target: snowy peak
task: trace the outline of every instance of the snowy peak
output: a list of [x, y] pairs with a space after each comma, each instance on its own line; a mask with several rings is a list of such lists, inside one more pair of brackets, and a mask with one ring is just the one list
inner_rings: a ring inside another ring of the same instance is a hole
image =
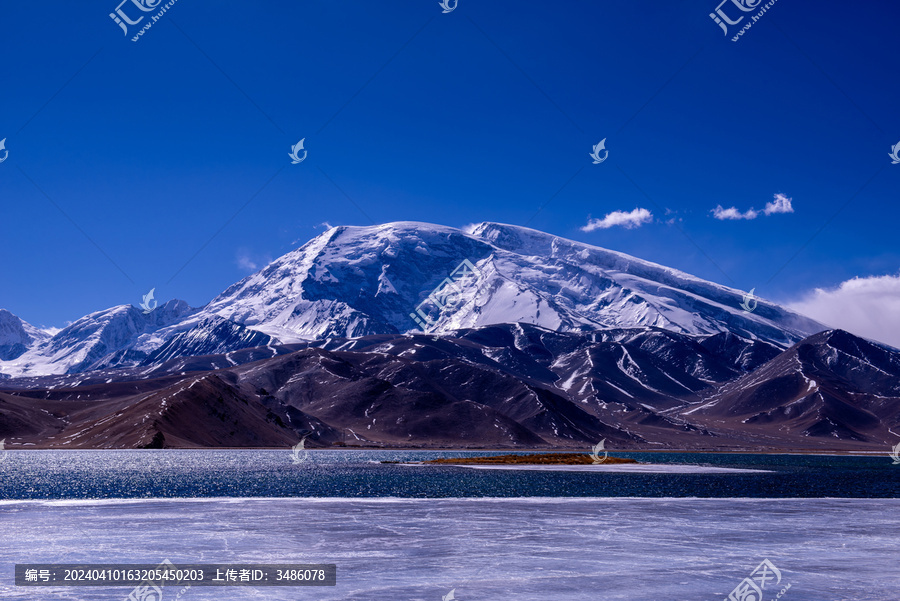
[[16, 321], [6, 316], [8, 344], [0, 349], [0, 372], [15, 376], [68, 373], [113, 366], [138, 365], [178, 335], [182, 339], [168, 346], [164, 355], [172, 359], [179, 353], [236, 351], [255, 341], [280, 344], [421, 332], [444, 336], [465, 328], [480, 328], [498, 324], [528, 324], [553, 331], [578, 333], [619, 328], [658, 328], [681, 334], [709, 336], [727, 332], [784, 348], [826, 327], [762, 299], [752, 313], [741, 310], [744, 293], [635, 257], [518, 226], [486, 222], [465, 230], [418, 222], [397, 222], [373, 226], [332, 228], [226, 289], [206, 306], [196, 311], [182, 301], [170, 301], [147, 315], [133, 306], [118, 306], [83, 317], [48, 340], [16, 326]]
[[[374, 226], [333, 228], [226, 290], [203, 310], [208, 314], [214, 314], [263, 332], [284, 343], [333, 337], [352, 338], [357, 336], [428, 330], [437, 334], [500, 323], [527, 323], [559, 331], [582, 331], [616, 327], [659, 327], [682, 333], [707, 335], [725, 332], [765, 339], [786, 346], [825, 328], [819, 323], [762, 300], [752, 314], [740, 309], [743, 293], [637, 258], [522, 227], [485, 222], [467, 231], [418, 222], [398, 222]], [[465, 261], [474, 268], [473, 276], [455, 290], [449, 301], [439, 293]]]
[[[147, 314], [131, 305], [120, 305], [84, 316], [10, 361], [0, 365], [3, 372], [13, 376], [32, 375], [42, 375], [52, 373], [72, 373], [119, 364], [116, 355], [133, 347], [140, 336], [181, 320], [193, 311], [185, 301], [171, 300]], [[131, 359], [139, 358], [128, 353]]]
[[287, 342], [334, 337], [354, 337], [371, 334], [403, 332], [417, 327], [408, 314], [413, 310], [411, 303], [437, 272], [453, 270], [460, 257], [489, 254], [492, 248], [453, 228], [409, 222], [370, 227], [337, 227], [329, 230], [298, 249], [281, 257], [259, 272], [248, 277], [228, 289], [210, 303], [203, 311], [241, 323]]
[[0, 360], [5, 361], [11, 360], [20, 356], [30, 348], [45, 341], [50, 338], [49, 334], [29, 324], [7, 310], [0, 309]]
[[582, 302], [594, 296], [597, 304], [582, 304], [574, 310], [587, 316], [600, 316], [603, 327], [655, 326], [686, 333], [711, 334], [730, 331], [747, 336], [756, 336], [786, 345], [826, 328], [822, 324], [761, 299], [753, 313], [741, 310], [744, 292], [700, 279], [686, 273], [622, 253], [554, 236], [523, 227], [483, 222], [472, 230], [472, 235], [481, 237], [496, 247], [523, 256], [541, 258], [540, 263], [566, 277], [565, 283], [576, 282], [568, 289], [587, 292]]

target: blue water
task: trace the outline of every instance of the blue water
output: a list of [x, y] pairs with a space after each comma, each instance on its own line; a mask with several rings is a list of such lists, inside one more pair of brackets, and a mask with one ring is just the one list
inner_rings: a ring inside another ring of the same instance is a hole
[[689, 464], [771, 470], [766, 473], [692, 474], [643, 474], [483, 470], [443, 466], [414, 467], [379, 463], [383, 461], [414, 461], [442, 457], [473, 456], [487, 453], [416, 451], [312, 451], [304, 463], [294, 464], [289, 450], [131, 450], [127, 451], [8, 451], [0, 466], [0, 499], [190, 498], [195, 497], [367, 497], [432, 498], [461, 497], [709, 497], [785, 498], [789, 497], [900, 498], [900, 468], [887, 457], [850, 457], [783, 455], [667, 453], [616, 453], [645, 462]]

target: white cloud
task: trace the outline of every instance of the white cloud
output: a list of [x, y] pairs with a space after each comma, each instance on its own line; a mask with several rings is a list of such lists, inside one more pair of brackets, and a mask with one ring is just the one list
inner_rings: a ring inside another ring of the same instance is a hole
[[664, 222], [668, 225], [673, 225], [677, 222], [681, 222], [684, 220], [680, 217], [678, 217], [679, 211], [674, 210], [666, 208], [664, 212], [666, 216], [672, 216]]
[[740, 212], [736, 207], [731, 207], [727, 209], [723, 208], [720, 204], [713, 210], [714, 218], [721, 220], [733, 220], [746, 219], [750, 220], [755, 219], [759, 214], [754, 210], [752, 208], [744, 213]]
[[588, 224], [580, 228], [582, 231], [589, 232], [599, 229], [607, 229], [616, 226], [621, 226], [627, 229], [632, 229], [651, 222], [653, 216], [649, 210], [642, 208], [636, 208], [629, 212], [619, 211], [615, 211], [608, 214], [602, 219], [589, 219]]
[[794, 211], [791, 203], [792, 199], [787, 197], [784, 194], [778, 193], [774, 195], [774, 202], [767, 203], [763, 211], [767, 216], [772, 214], [781, 213], [793, 213]]
[[236, 259], [236, 265], [240, 270], [252, 273], [257, 271], [272, 261], [271, 257], [265, 256], [254, 256], [245, 248], [241, 248], [237, 250]]
[[236, 262], [239, 269], [246, 271], [254, 272], [258, 270], [257, 264], [248, 256], [244, 255], [239, 255]]
[[794, 211], [791, 203], [792, 199], [787, 197], [784, 194], [778, 193], [774, 195], [774, 202], [769, 202], [761, 212], [755, 210], [751, 207], [747, 212], [742, 212], [735, 207], [723, 208], [720, 204], [712, 211], [715, 218], [721, 220], [738, 220], [742, 219], [751, 220], [756, 219], [761, 213], [767, 216], [774, 214], [785, 213], [793, 213]]
[[829, 290], [818, 288], [806, 294], [799, 300], [786, 305], [793, 310], [802, 313], [831, 327], [843, 329], [859, 336], [880, 341], [900, 349], [900, 276], [885, 275], [851, 279], [842, 283], [837, 288]]

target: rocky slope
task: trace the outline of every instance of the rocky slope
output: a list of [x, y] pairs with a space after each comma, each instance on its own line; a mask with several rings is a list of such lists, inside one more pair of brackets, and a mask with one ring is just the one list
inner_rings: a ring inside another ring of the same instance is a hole
[[[311, 431], [308, 447], [348, 444], [370, 446], [478, 448], [588, 448], [603, 438], [611, 449], [887, 450], [900, 430], [900, 376], [900, 353], [836, 330], [814, 335], [783, 351], [766, 342], [720, 334], [710, 336], [679, 334], [655, 328], [617, 329], [598, 334], [562, 333], [520, 323], [462, 330], [451, 336], [385, 335], [329, 341], [297, 348], [263, 347], [232, 353], [229, 363], [220, 355], [193, 358], [189, 372], [172, 371], [186, 365], [169, 362], [168, 372], [123, 371], [132, 379], [118, 382], [92, 381], [69, 387], [61, 375], [32, 381], [25, 391], [0, 385], [0, 437], [6, 436], [11, 449], [22, 444], [57, 447], [117, 447], [284, 446]], [[215, 366], [239, 361], [248, 362], [220, 369]]]

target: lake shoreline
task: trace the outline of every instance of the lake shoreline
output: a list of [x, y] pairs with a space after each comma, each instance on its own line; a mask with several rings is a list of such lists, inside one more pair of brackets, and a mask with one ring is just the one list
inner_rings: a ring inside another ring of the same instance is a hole
[[[619, 454], [693, 454], [798, 456], [889, 457], [890, 448], [883, 450], [791, 450], [705, 450], [653, 449], [635, 450], [616, 449], [612, 452]], [[358, 452], [431, 452], [456, 453], [493, 453], [516, 454], [578, 452], [571, 449], [524, 449], [494, 448], [460, 449], [456, 448], [376, 447], [348, 446], [346, 447], [309, 448], [303, 449], [309, 453], [353, 451]], [[38, 447], [29, 445], [11, 446], [7, 440], [6, 447], [2, 452], [19, 452], [24, 451], [55, 452], [59, 451], [76, 452], [112, 452], [133, 451], [153, 453], [161, 451], [194, 452], [221, 451], [291, 451], [282, 447], [207, 447], [154, 449], [136, 448], [76, 448]], [[590, 450], [584, 449], [583, 454], [589, 454]]]

